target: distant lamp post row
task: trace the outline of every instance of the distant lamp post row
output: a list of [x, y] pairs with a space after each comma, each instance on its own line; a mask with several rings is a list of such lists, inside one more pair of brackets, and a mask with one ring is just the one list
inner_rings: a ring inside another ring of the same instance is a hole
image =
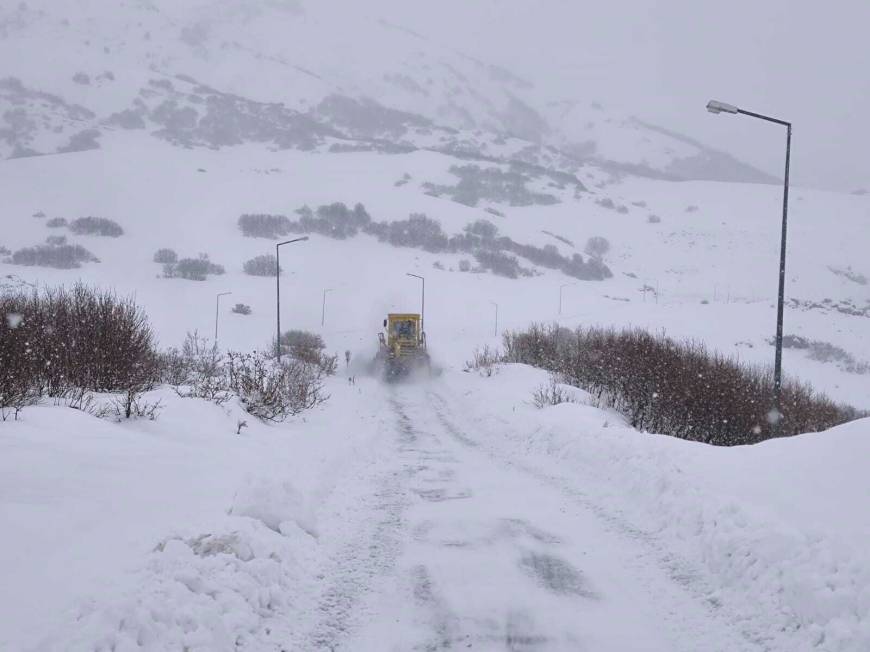
[[786, 127], [786, 141], [784, 187], [783, 193], [778, 295], [774, 374], [774, 412], [771, 416], [770, 420], [776, 432], [780, 430], [783, 415], [782, 410], [782, 357], [786, 254], [788, 206], [790, 159], [790, 151], [792, 131], [792, 124], [786, 121], [757, 113], [741, 109], [736, 106], [715, 100], [711, 100], [707, 105], [707, 110], [715, 114], [725, 113], [734, 114], [741, 114], [773, 123]]

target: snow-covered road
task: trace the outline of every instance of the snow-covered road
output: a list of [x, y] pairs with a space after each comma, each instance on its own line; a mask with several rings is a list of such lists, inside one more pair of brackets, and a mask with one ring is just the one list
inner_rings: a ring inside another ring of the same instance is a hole
[[451, 409], [451, 399], [442, 385], [410, 385], [385, 388], [387, 406], [394, 419], [392, 436], [382, 438], [376, 477], [369, 484], [373, 492], [356, 506], [362, 527], [335, 552], [309, 633], [300, 649], [349, 650], [428, 650], [451, 649], [501, 650], [746, 650], [765, 649], [746, 640], [732, 622], [693, 594], [690, 575], [678, 573], [676, 564], [663, 565], [647, 539], [591, 507], [581, 491], [559, 486], [557, 482], [487, 448]]
[[330, 380], [330, 402], [291, 422], [272, 426], [255, 422], [237, 435], [241, 406], [217, 406], [158, 389], [167, 406], [158, 421], [116, 424], [58, 406], [33, 407], [20, 422], [6, 422], [0, 438], [0, 520], [13, 535], [0, 539], [0, 574], [11, 589], [0, 593], [0, 650], [283, 651], [534, 650], [863, 652], [870, 641], [870, 563], [865, 544], [870, 525], [865, 509], [870, 484], [863, 469], [870, 445], [867, 419], [827, 432], [727, 450], [633, 431], [617, 415], [577, 402], [537, 410], [528, 399], [547, 374], [519, 365], [504, 365], [491, 377], [453, 370], [426, 382], [386, 385], [372, 378]]

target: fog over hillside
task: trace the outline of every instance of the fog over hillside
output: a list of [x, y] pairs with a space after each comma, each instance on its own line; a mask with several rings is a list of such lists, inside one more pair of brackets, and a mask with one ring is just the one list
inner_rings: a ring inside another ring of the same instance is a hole
[[[108, 131], [147, 128], [179, 144], [211, 146], [270, 140], [278, 147], [313, 147], [321, 138], [378, 138], [403, 147], [420, 145], [419, 139], [401, 139], [407, 126], [438, 127], [517, 138], [532, 146], [553, 147], [576, 164], [593, 163], [615, 172], [628, 171], [653, 178], [769, 181], [774, 178], [686, 135], [659, 129], [630, 113], [605, 107], [590, 93], [555, 94], [524, 77], [389, 21], [394, 12], [368, 5], [351, 9], [330, 3], [139, 3], [106, 12], [100, 3], [70, 2], [24, 3], [4, 11], [2, 25], [7, 66], [0, 88], [6, 126], [2, 133], [6, 157], [96, 147]], [[207, 122], [208, 135], [180, 135], [195, 128], [190, 122]], [[476, 144], [460, 143], [467, 150], [475, 150]], [[204, 101], [203, 90], [209, 89], [211, 100]], [[406, 117], [383, 109], [405, 111]]]

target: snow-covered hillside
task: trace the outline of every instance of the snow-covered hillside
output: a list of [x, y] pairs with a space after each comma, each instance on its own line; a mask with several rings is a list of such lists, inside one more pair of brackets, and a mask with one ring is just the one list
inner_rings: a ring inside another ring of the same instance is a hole
[[[426, 139], [407, 137], [409, 123], [428, 132], [435, 125], [464, 133], [442, 136], [441, 143], [487, 155], [491, 153], [473, 140], [498, 141], [511, 135], [532, 148], [542, 145], [558, 148], [571, 168], [592, 162], [616, 175], [629, 171], [657, 177], [763, 181], [771, 177], [682, 135], [663, 132], [635, 117], [606, 110], [591, 97], [542, 98], [532, 83], [507, 71], [443, 47], [359, 6], [335, 2], [131, 2], [110, 8], [104, 3], [81, 0], [37, 1], [0, 9], [0, 55], [6, 63], [0, 88], [0, 114], [4, 115], [0, 152], [9, 157], [94, 147], [110, 139], [116, 130], [143, 129], [177, 141], [180, 133], [199, 126], [198, 145], [213, 146], [265, 140], [279, 148], [310, 147], [327, 142], [328, 137], [399, 142], [405, 147], [426, 147]], [[413, 117], [397, 115], [383, 108], [410, 113]], [[180, 97], [170, 85], [181, 84]]]

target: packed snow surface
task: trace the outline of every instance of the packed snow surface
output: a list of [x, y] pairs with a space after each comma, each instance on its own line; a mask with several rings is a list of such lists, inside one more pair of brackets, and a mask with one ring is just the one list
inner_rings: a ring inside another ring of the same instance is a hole
[[8, 534], [0, 544], [0, 572], [4, 579], [0, 649], [381, 650], [464, 648], [491, 650], [865, 650], [870, 643], [868, 553], [870, 480], [860, 467], [870, 451], [870, 421], [755, 446], [725, 449], [632, 431], [619, 416], [587, 406], [581, 391], [573, 390], [579, 402], [538, 410], [529, 403], [532, 390], [547, 379], [542, 372], [508, 364], [489, 377], [448, 368], [439, 378], [401, 385], [385, 385], [373, 378], [332, 379], [330, 401], [306, 416], [278, 426], [255, 423], [235, 434], [242, 411], [235, 405], [218, 406], [159, 390], [166, 408], [158, 420], [115, 424], [60, 406], [26, 409], [20, 421], [0, 424], [0, 517]]

